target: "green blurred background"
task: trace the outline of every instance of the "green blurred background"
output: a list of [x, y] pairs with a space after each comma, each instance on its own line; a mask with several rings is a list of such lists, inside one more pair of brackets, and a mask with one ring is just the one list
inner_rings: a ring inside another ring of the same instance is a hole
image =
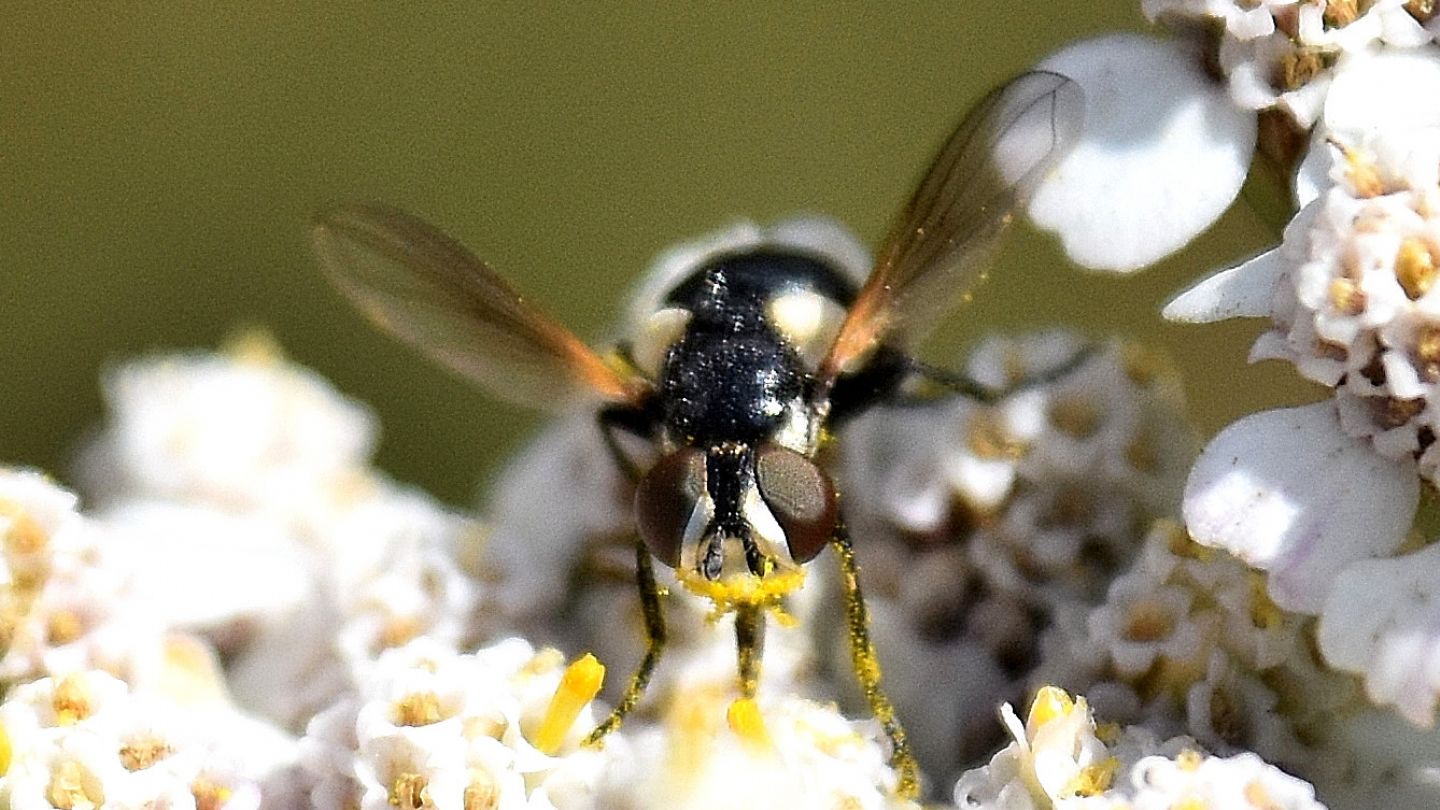
[[[659, 249], [742, 216], [767, 220], [805, 209], [835, 215], [873, 243], [953, 121], [987, 88], [1072, 39], [1116, 29], [1143, 29], [1137, 2], [1059, 3], [975, 0], [932, 4], [655, 5], [479, 4], [306, 5], [281, 3], [9, 4], [0, 39], [0, 185], [6, 202], [0, 225], [0, 460], [43, 467], [65, 478], [67, 460], [83, 431], [101, 417], [97, 375], [108, 364], [153, 350], [215, 346], [239, 324], [264, 324], [295, 359], [376, 408], [385, 427], [379, 463], [392, 473], [461, 504], [535, 423], [535, 416], [494, 403], [371, 330], [328, 288], [305, 251], [302, 233], [309, 213], [331, 202], [377, 197], [412, 209], [456, 234], [581, 335], [600, 335], [632, 282]], [[1258, 403], [1296, 394], [1259, 387], [1291, 378], [1282, 368], [1246, 368], [1243, 353], [1254, 324], [1206, 328], [1164, 326], [1155, 313], [1161, 302], [1204, 269], [1254, 253], [1270, 238], [1242, 206], [1181, 258], [1131, 280], [1084, 275], [1068, 267], [1045, 237], [1019, 232], [974, 304], [959, 313], [941, 340], [940, 353], [985, 330], [1064, 323], [1095, 333], [1125, 332], [1170, 349], [1186, 370], [1195, 414], [1207, 434]]]

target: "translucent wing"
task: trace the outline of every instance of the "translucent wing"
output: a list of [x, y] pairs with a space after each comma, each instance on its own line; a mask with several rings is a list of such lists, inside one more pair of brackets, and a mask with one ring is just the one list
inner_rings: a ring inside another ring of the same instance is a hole
[[330, 280], [376, 325], [406, 341], [442, 365], [474, 381], [499, 398], [522, 405], [554, 408], [568, 399], [566, 395], [586, 391], [612, 402], [638, 404], [648, 389], [642, 378], [620, 374], [576, 336], [522, 299], [493, 270], [457, 242], [426, 223], [401, 211], [377, 203], [338, 208], [318, 216], [311, 231], [312, 246]]
[[1072, 80], [1052, 72], [1026, 72], [991, 92], [973, 108], [946, 141], [914, 193], [892, 225], [872, 273], [858, 295], [819, 373], [827, 386], [840, 374], [853, 370], [881, 343], [908, 351], [934, 327], [984, 267], [1015, 209], [1024, 204], [1039, 182], [1076, 141], [1083, 123], [1083, 93]]

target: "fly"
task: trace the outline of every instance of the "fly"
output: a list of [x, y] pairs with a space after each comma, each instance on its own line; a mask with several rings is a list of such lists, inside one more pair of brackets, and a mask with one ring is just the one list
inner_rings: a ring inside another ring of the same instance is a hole
[[[754, 701], [766, 616], [804, 581], [805, 565], [830, 546], [841, 566], [852, 664], [872, 711], [888, 734], [902, 797], [919, 793], [918, 770], [899, 720], [881, 686], [855, 559], [833, 482], [815, 459], [839, 422], [874, 405], [923, 389], [982, 396], [981, 387], [911, 360], [911, 352], [977, 278], [1016, 210], [1076, 140], [1084, 116], [1079, 87], [1063, 76], [1037, 70], [1020, 75], [982, 98], [950, 135], [888, 232], [872, 271], [859, 289], [829, 262], [799, 250], [761, 246], [709, 258], [668, 292], [640, 337], [602, 356], [511, 289], [501, 276], [450, 237], [406, 213], [377, 203], [326, 211], [313, 224], [312, 245], [330, 280], [375, 324], [504, 400], [541, 407], [580, 392], [600, 402], [598, 424], [615, 459], [635, 483], [636, 571], [647, 636], [646, 653], [612, 713], [586, 739], [594, 744], [619, 725], [640, 699], [664, 648], [666, 629], [652, 561], [671, 567], [682, 585], [735, 615], [740, 700]], [[622, 451], [622, 433], [650, 441], [658, 459], [645, 465]]]

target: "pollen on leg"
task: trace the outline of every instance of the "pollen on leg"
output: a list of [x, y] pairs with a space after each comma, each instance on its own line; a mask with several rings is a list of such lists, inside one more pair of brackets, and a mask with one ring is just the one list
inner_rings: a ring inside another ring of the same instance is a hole
[[732, 731], [746, 743], [758, 748], [768, 748], [771, 744], [771, 739], [765, 724], [763, 715], [756, 701], [752, 698], [742, 698], [733, 701], [727, 711], [727, 723]]

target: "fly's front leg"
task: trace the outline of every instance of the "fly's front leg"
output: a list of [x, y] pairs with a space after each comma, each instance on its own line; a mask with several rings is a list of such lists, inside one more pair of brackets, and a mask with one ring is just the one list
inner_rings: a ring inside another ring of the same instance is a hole
[[636, 547], [636, 581], [639, 592], [646, 638], [646, 649], [640, 664], [632, 676], [618, 703], [607, 718], [586, 737], [584, 745], [598, 745], [605, 736], [620, 726], [626, 716], [635, 706], [645, 691], [660, 659], [666, 640], [666, 629], [660, 597], [660, 591], [655, 580], [652, 556], [645, 545], [637, 540]]
[[869, 632], [868, 612], [860, 586], [858, 565], [845, 527], [841, 524], [837, 528], [831, 543], [840, 562], [850, 654], [856, 675], [872, 713], [881, 724], [891, 744], [892, 750], [890, 763], [898, 775], [897, 793], [901, 798], [917, 799], [919, 792], [919, 769], [893, 705], [882, 689], [880, 665]]
[[957, 394], [985, 405], [992, 405], [1016, 393], [1061, 379], [1086, 363], [1101, 348], [1094, 344], [1085, 344], [1062, 363], [1040, 373], [1028, 376], [1009, 385], [997, 388], [985, 385], [963, 373], [933, 366], [910, 359], [907, 369], [925, 388], [918, 392], [898, 395], [891, 400], [897, 404], [926, 404], [942, 397]]

